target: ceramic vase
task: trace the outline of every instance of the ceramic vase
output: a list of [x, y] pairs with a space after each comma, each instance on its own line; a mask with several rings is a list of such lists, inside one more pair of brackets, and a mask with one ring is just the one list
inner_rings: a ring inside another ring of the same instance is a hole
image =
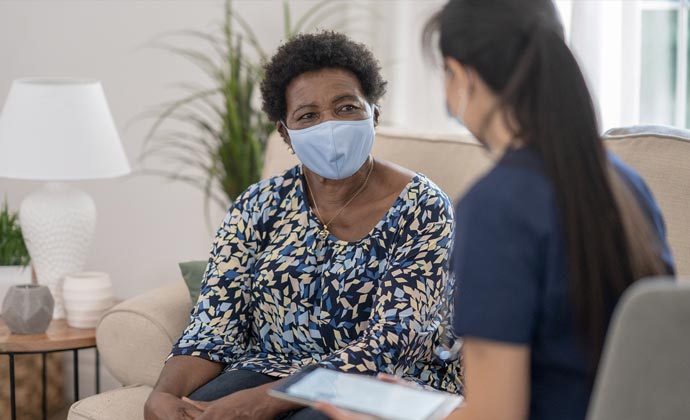
[[63, 183], [53, 182], [27, 196], [21, 203], [19, 217], [23, 235], [36, 273], [38, 283], [49, 287], [55, 300], [54, 319], [64, 319], [65, 315], [62, 293], [62, 281], [66, 273], [83, 271], [93, 236], [95, 224], [95, 204], [89, 195], [78, 189]]
[[41, 334], [45, 332], [52, 320], [54, 307], [54, 300], [48, 287], [43, 285], [27, 284], [11, 286], [5, 297], [3, 303], [2, 316], [3, 320], [12, 333], [17, 334]]
[[112, 283], [107, 273], [97, 272], [81, 272], [66, 275], [64, 279], [62, 294], [64, 301], [66, 313], [66, 317], [68, 325], [74, 328], [95, 328], [102, 315], [113, 305], [113, 300]]

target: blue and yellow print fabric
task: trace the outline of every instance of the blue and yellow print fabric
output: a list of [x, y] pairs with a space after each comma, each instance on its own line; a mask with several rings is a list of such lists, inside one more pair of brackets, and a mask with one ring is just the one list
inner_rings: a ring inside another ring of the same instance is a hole
[[366, 237], [356, 242], [344, 242], [333, 236], [321, 241], [317, 235], [321, 226], [305, 200], [301, 165], [283, 174], [253, 185], [236, 200], [217, 233], [202, 284], [200, 297], [192, 311], [189, 325], [173, 348], [171, 355], [190, 355], [225, 364], [228, 369], [247, 369], [277, 377], [287, 376], [304, 366], [315, 363], [342, 371], [372, 374], [383, 372], [400, 375], [426, 385], [452, 392], [460, 390], [460, 368], [458, 362], [446, 363], [436, 360], [433, 351], [446, 327], [448, 300], [453, 285], [448, 273], [449, 254], [452, 244], [453, 217], [449, 198], [423, 175], [416, 175], [408, 184], [389, 211]]

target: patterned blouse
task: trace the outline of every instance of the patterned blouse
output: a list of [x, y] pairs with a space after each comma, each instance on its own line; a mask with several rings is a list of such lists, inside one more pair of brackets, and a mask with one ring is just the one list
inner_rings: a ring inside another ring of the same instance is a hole
[[453, 227], [452, 208], [447, 196], [423, 175], [416, 175], [407, 185], [388, 212], [365, 238], [355, 242], [341, 241], [332, 235], [324, 240], [318, 237], [321, 226], [305, 199], [302, 168], [298, 165], [282, 175], [255, 184], [238, 197], [224, 219], [215, 239], [198, 301], [192, 311], [189, 325], [173, 348], [171, 355], [190, 355], [225, 364], [227, 369], [246, 369], [277, 377], [284, 377], [307, 365], [316, 363], [329, 368], [372, 375], [381, 372], [399, 375], [425, 385], [451, 392], [461, 391], [459, 362], [440, 362], [434, 355], [435, 346], [446, 332], [447, 308], [453, 281], [447, 274]]

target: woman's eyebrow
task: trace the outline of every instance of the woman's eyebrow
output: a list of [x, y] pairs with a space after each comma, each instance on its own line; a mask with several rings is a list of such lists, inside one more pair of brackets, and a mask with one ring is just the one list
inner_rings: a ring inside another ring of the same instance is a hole
[[305, 108], [317, 108], [317, 105], [313, 103], [309, 103], [311, 104], [303, 104], [299, 106], [294, 110], [292, 114], [293, 116], [299, 111]]
[[360, 99], [358, 96], [350, 94], [346, 94], [344, 95], [340, 95], [336, 97], [332, 100], [333, 105], [334, 104], [343, 100], [347, 100], [360, 101]]

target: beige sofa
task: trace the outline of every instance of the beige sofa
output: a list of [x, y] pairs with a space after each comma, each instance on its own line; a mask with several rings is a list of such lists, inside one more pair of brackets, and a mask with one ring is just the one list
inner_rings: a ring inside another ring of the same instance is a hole
[[[143, 405], [154, 384], [172, 345], [188, 322], [188, 315], [192, 305], [185, 286], [180, 278], [165, 286], [121, 303], [104, 315], [97, 329], [97, 341], [102, 360], [109, 370], [125, 387], [77, 401], [71, 408], [68, 420], [132, 420], [143, 419]], [[680, 273], [689, 275], [690, 269], [690, 132], [658, 127], [634, 127], [609, 131], [605, 137], [607, 146], [638, 170], [648, 182], [665, 214], [670, 241]], [[451, 198], [457, 198], [480, 175], [489, 168], [491, 161], [487, 152], [467, 135], [445, 136], [414, 135], [380, 127], [378, 131], [374, 154], [425, 174], [447, 192]], [[287, 151], [280, 138], [275, 136], [269, 142], [264, 173], [268, 177], [298, 162]]]

